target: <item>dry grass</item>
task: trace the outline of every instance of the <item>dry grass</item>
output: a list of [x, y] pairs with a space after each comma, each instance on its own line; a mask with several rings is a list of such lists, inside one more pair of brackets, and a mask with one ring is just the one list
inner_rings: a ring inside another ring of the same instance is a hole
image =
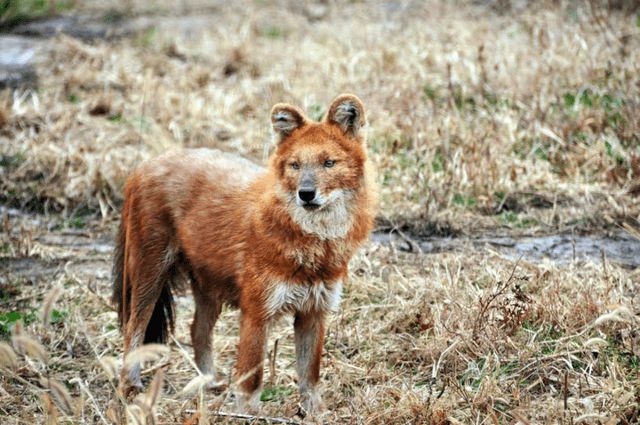
[[[268, 110], [281, 100], [300, 104], [315, 118], [338, 92], [354, 92], [364, 99], [370, 118], [369, 147], [380, 172], [382, 192], [381, 224], [431, 232], [596, 230], [621, 224], [637, 234], [640, 186], [640, 30], [636, 11], [593, 2], [543, 2], [524, 8], [464, 2], [355, 2], [343, 4], [235, 2], [232, 6], [188, 0], [152, 12], [143, 0], [130, 0], [124, 4], [77, 2], [75, 11], [154, 22], [154, 28], [121, 39], [88, 42], [59, 36], [45, 47], [38, 89], [0, 92], [0, 195], [4, 204], [51, 214], [5, 219], [0, 242], [0, 332], [0, 415], [1, 423], [104, 423], [127, 420], [131, 423], [236, 423], [242, 419], [218, 413], [233, 411], [230, 379], [238, 333], [236, 311], [224, 311], [214, 337], [217, 368], [227, 385], [215, 392], [201, 390], [209, 377], [196, 378], [188, 334], [193, 307], [190, 297], [179, 298], [176, 338], [168, 352], [149, 359], [144, 375], [148, 393], [127, 403], [116, 392], [123, 344], [110, 303], [110, 246], [90, 242], [109, 240], [126, 174], [143, 159], [173, 146], [212, 146], [263, 160], [269, 151]], [[372, 242], [354, 259], [341, 311], [330, 319], [322, 373], [328, 423], [490, 423], [638, 423], [640, 406], [639, 272], [602, 261], [559, 265], [508, 261], [490, 250], [465, 249], [432, 255], [410, 254]], [[291, 323], [283, 322], [274, 331], [277, 353], [272, 342], [263, 415], [298, 421]]]
[[[488, 250], [422, 255], [399, 252], [395, 247], [370, 244], [354, 260], [341, 311], [329, 320], [322, 373], [325, 401], [330, 408], [325, 423], [573, 423], [578, 424], [637, 423], [640, 396], [639, 272], [612, 265], [588, 262], [559, 267], [549, 262], [537, 264], [509, 261]], [[211, 377], [197, 378], [188, 335], [193, 308], [191, 296], [179, 297], [176, 337], [169, 353], [151, 346], [139, 355], [145, 359], [147, 393], [125, 405], [116, 390], [121, 360], [122, 339], [116, 327], [116, 313], [108, 304], [110, 255], [91, 249], [77, 249], [90, 238], [74, 232], [64, 243], [51, 243], [44, 224], [31, 229], [35, 254], [7, 259], [7, 273], [2, 296], [11, 311], [21, 312], [26, 322], [14, 339], [19, 356], [7, 345], [2, 344], [0, 411], [3, 423], [21, 423], [56, 416], [59, 421], [111, 423], [109, 418], [129, 418], [130, 423], [204, 423], [204, 417], [220, 423], [234, 423], [230, 376], [235, 359], [238, 330], [237, 311], [225, 310], [216, 328], [215, 349], [218, 378], [228, 382], [213, 392], [202, 390]], [[272, 331], [262, 415], [298, 422], [291, 320], [284, 320]], [[65, 288], [53, 306], [43, 303], [59, 285]], [[48, 324], [37, 319], [42, 308], [51, 310]], [[278, 349], [272, 359], [276, 339]]]
[[[640, 88], [637, 84], [640, 43], [637, 15], [598, 3], [569, 2], [560, 6], [545, 3], [510, 11], [458, 2], [360, 2], [333, 6], [236, 2], [232, 5], [185, 1], [178, 7], [158, 10], [156, 18], [134, 17], [149, 11], [144, 1], [130, 1], [128, 11], [136, 22], [154, 22], [154, 26], [138, 34], [117, 40], [85, 42], [60, 36], [49, 47], [39, 70], [39, 90], [1, 93], [0, 102], [4, 123], [0, 135], [3, 168], [2, 197], [5, 203], [39, 210], [75, 212], [99, 211], [106, 216], [116, 211], [125, 175], [143, 159], [171, 146], [214, 146], [263, 160], [269, 148], [268, 111], [275, 102], [287, 101], [303, 105], [311, 116], [319, 117], [331, 98], [346, 90], [360, 95], [369, 109], [371, 150], [383, 183], [383, 215], [390, 223], [446, 232], [468, 231], [467, 224], [537, 229], [576, 227], [583, 229], [638, 219], [640, 159]], [[79, 12], [112, 13], [108, 3], [100, 6], [78, 2]]]

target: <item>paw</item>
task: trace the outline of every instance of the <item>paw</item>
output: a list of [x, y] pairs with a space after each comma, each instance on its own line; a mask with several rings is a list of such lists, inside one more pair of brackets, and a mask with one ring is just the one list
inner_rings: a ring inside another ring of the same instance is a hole
[[214, 376], [212, 379], [207, 382], [204, 386], [204, 390], [209, 390], [217, 393], [225, 391], [228, 387], [227, 383], [222, 379], [218, 379]]
[[239, 413], [254, 415], [258, 413], [260, 409], [260, 397], [261, 391], [257, 390], [251, 393], [239, 392], [236, 393], [236, 408]]
[[305, 417], [316, 417], [321, 415], [326, 412], [326, 408], [318, 391], [313, 390], [301, 393], [301, 415]]
[[144, 391], [144, 387], [141, 381], [133, 382], [126, 380], [122, 380], [118, 388], [119, 393], [127, 400], [131, 400]]
[[141, 379], [139, 366], [135, 366], [128, 370], [122, 370], [120, 378], [120, 383], [118, 388], [120, 393], [127, 399], [131, 399], [144, 390], [144, 387]]

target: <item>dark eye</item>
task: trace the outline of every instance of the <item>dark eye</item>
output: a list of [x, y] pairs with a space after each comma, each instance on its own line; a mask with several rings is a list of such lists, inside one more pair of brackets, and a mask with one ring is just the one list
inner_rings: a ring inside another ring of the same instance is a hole
[[298, 170], [300, 167], [299, 163], [297, 162], [293, 162], [291, 165], [291, 166], [294, 170]]
[[324, 167], [329, 168], [333, 167], [335, 165], [335, 161], [333, 160], [326, 160], [324, 163]]

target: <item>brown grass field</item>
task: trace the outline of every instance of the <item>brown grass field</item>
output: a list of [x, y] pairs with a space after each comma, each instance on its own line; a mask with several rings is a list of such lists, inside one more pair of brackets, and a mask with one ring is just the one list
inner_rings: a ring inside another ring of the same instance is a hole
[[[263, 163], [271, 150], [269, 111], [274, 102], [298, 103], [315, 119], [338, 93], [353, 92], [362, 98], [369, 114], [368, 152], [378, 169], [382, 200], [377, 230], [402, 235], [389, 243], [369, 242], [353, 260], [340, 312], [330, 318], [321, 379], [328, 412], [320, 421], [331, 424], [640, 424], [640, 270], [602, 255], [580, 258], [568, 260], [520, 258], [493, 246], [462, 243], [441, 252], [422, 253], [414, 241], [436, 236], [467, 240], [482, 236], [590, 235], [640, 237], [640, 8], [636, 1], [327, 1], [243, 0], [235, 2], [188, 0], [173, 3], [148, 0], [58, 1], [52, 8], [43, 1], [23, 0], [0, 12], [0, 28], [12, 34], [24, 19], [56, 15], [90, 17], [115, 35], [89, 39], [61, 33], [41, 40], [36, 69], [38, 81], [30, 87], [0, 90], [0, 200], [3, 216], [0, 249], [0, 424], [132, 423], [162, 424], [299, 422], [291, 322], [285, 320], [274, 329], [269, 348], [261, 418], [234, 418], [231, 390], [203, 391], [193, 365], [188, 329], [193, 311], [190, 294], [179, 296], [177, 332], [167, 351], [153, 347], [145, 351], [147, 395], [131, 402], [116, 395], [118, 368], [122, 367], [122, 340], [110, 300], [111, 254], [125, 176], [143, 160], [175, 146], [206, 146], [241, 154]], [[237, 311], [225, 310], [215, 332], [216, 367], [225, 381], [231, 378], [238, 334]]]

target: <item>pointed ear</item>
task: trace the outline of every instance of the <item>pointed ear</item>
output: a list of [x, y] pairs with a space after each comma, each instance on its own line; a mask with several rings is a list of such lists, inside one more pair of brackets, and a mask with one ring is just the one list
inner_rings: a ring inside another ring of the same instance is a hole
[[293, 131], [306, 123], [306, 119], [303, 112], [298, 108], [288, 104], [280, 103], [273, 106], [271, 112], [272, 132], [273, 130], [275, 144], [278, 144], [284, 141]]
[[325, 121], [338, 125], [344, 133], [353, 138], [358, 138], [362, 127], [366, 124], [366, 120], [363, 103], [357, 96], [350, 94], [342, 94], [335, 99], [330, 106], [326, 116]]

